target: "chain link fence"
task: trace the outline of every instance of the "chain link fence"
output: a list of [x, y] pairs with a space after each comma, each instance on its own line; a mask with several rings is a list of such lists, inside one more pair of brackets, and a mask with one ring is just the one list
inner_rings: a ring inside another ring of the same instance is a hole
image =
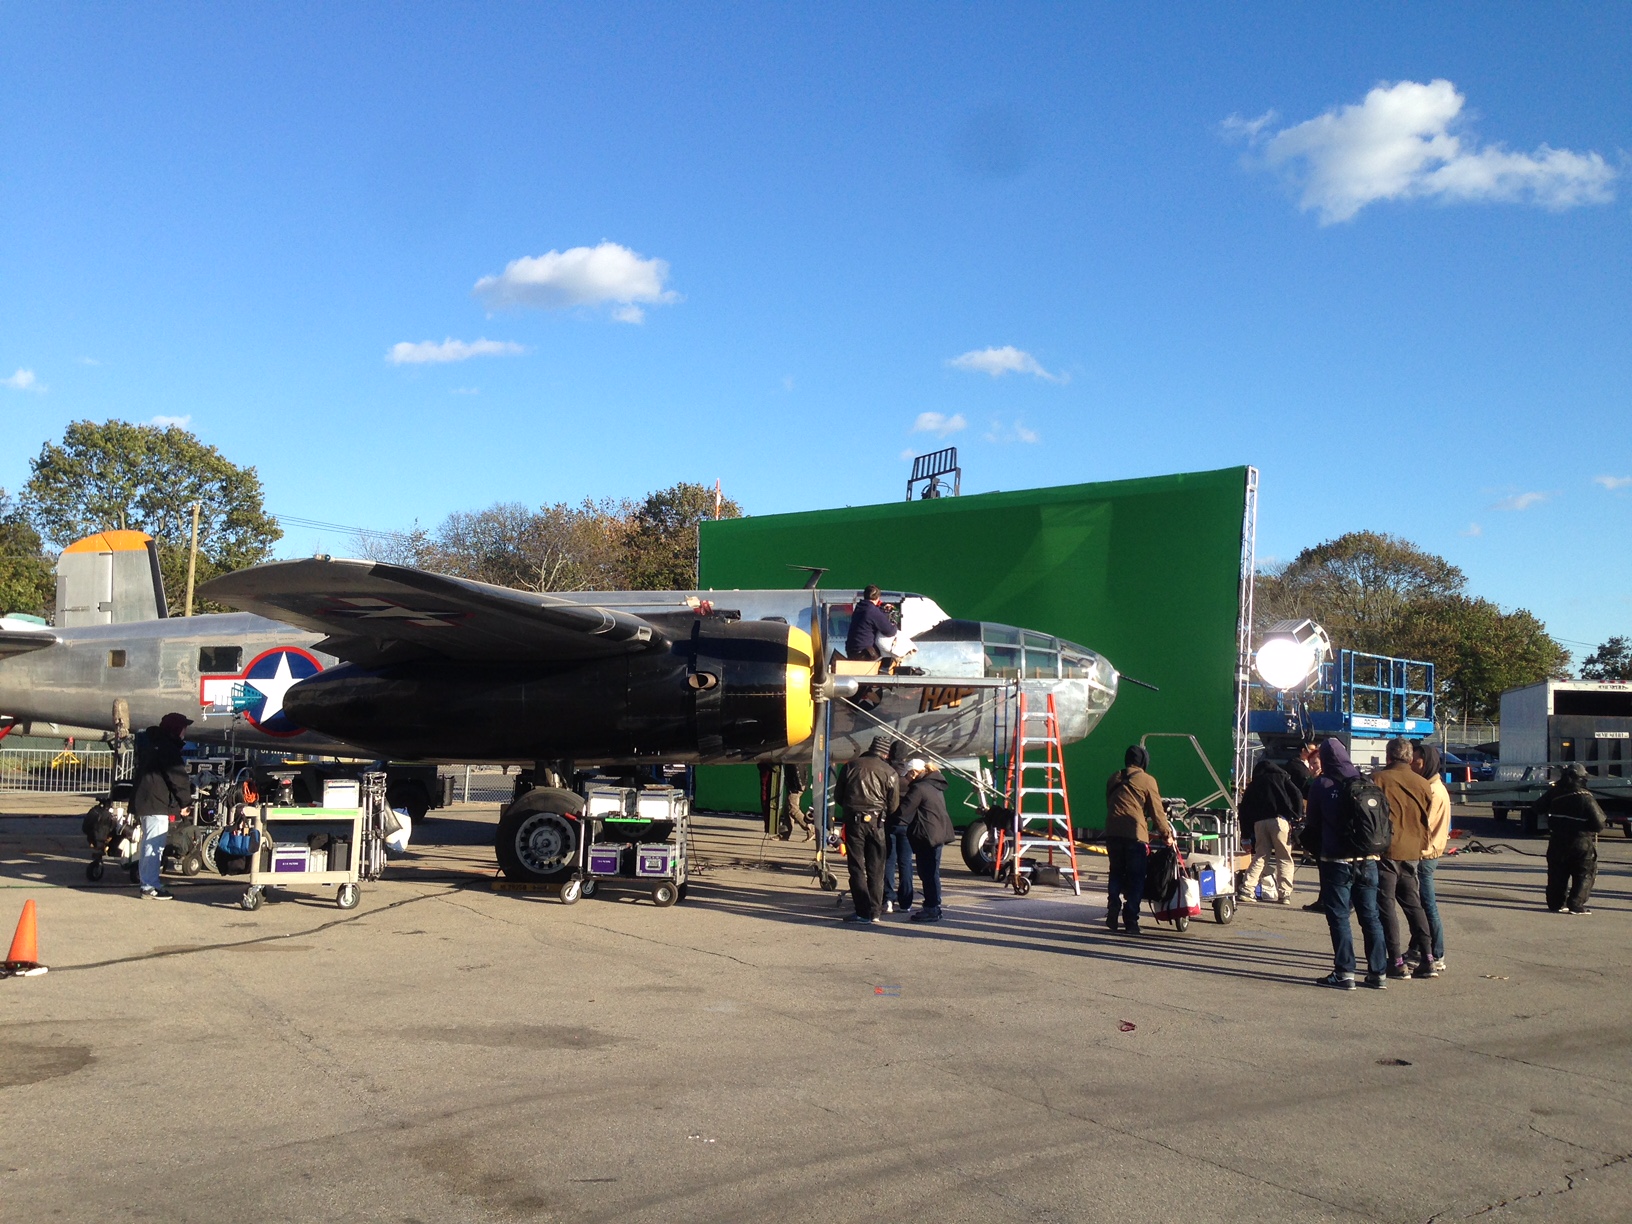
[[508, 803], [513, 795], [517, 770], [493, 766], [442, 766], [439, 771], [440, 777], [453, 779], [452, 802], [457, 803]]

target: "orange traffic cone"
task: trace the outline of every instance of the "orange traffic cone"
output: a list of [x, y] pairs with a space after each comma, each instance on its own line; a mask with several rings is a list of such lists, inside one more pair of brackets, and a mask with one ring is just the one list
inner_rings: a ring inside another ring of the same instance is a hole
[[26, 900], [6, 961], [0, 971], [0, 976], [36, 976], [48, 972], [47, 967], [38, 963], [36, 909], [34, 899]]

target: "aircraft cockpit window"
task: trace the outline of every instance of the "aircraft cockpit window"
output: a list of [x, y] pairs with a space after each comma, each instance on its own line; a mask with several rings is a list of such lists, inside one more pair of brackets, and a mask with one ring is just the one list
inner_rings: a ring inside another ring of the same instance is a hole
[[127, 660], [127, 652], [124, 650], [117, 649], [108, 651], [108, 666], [111, 668], [122, 668], [126, 666]]
[[1058, 641], [1048, 635], [1025, 630], [1024, 635], [1024, 645], [1029, 649], [1054, 650], [1058, 648]]
[[198, 669], [201, 674], [236, 674], [242, 670], [242, 648], [235, 646], [206, 646], [200, 648]]
[[1028, 645], [1025, 651], [1025, 679], [1053, 679], [1059, 677], [1060, 656], [1057, 650], [1039, 650]]
[[983, 626], [983, 636], [985, 641], [990, 644], [1005, 645], [1020, 645], [1020, 630], [1008, 626], [988, 623]]
[[1068, 679], [1087, 679], [1093, 676], [1094, 660], [1090, 657], [1066, 652], [1062, 652], [1062, 675]]
[[985, 676], [993, 678], [1015, 679], [1020, 677], [1022, 661], [1022, 650], [1017, 646], [996, 645], [988, 643], [985, 647]]

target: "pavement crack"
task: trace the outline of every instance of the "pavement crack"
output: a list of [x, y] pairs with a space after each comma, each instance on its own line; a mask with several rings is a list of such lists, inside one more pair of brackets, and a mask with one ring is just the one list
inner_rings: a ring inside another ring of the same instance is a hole
[[360, 913], [352, 914], [297, 931], [281, 932], [244, 940], [225, 941], [191, 946], [163, 949], [100, 961], [51, 967], [54, 973], [68, 973], [112, 967], [121, 965], [270, 943], [318, 934], [330, 929], [354, 923], [416, 903], [441, 897], [445, 893], [427, 893], [419, 896], [406, 898]]
[[[1591, 1180], [1586, 1174], [1598, 1172], [1632, 1160], [1632, 1152], [1618, 1154], [1597, 1164], [1566, 1171], [1563, 1175], [1565, 1183], [1562, 1187], [1551, 1189], [1544, 1187], [1533, 1190], [1513, 1193], [1500, 1201], [1489, 1203], [1461, 1219], [1475, 1219], [1517, 1202], [1565, 1195], [1576, 1189], [1578, 1177], [1582, 1183]], [[1435, 1224], [1448, 1216], [1452, 1209], [1447, 1209], [1429, 1218], [1424, 1224]], [[1549, 1138], [1557, 1138], [1542, 1132], [1538, 1132]]]
[[684, 950], [725, 959], [744, 966], [758, 970], [764, 968], [762, 966], [714, 949], [704, 948], [656, 939], [609, 927], [579, 921], [574, 925], [617, 935], [671, 949]]

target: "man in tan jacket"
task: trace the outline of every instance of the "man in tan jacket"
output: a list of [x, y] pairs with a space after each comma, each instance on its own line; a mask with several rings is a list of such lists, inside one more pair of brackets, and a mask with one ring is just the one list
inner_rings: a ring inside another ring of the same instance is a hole
[[[1438, 977], [1433, 961], [1431, 928], [1420, 897], [1418, 867], [1430, 845], [1430, 816], [1434, 799], [1428, 782], [1412, 769], [1414, 746], [1410, 740], [1399, 738], [1388, 741], [1385, 767], [1374, 774], [1373, 780], [1387, 799], [1394, 834], [1388, 853], [1379, 864], [1378, 900], [1389, 960], [1388, 977], [1392, 979]], [[1420, 960], [1415, 972], [1406, 969], [1398, 915], [1403, 909], [1410, 932], [1410, 945]]]
[[1160, 839], [1170, 846], [1176, 843], [1167, 819], [1156, 780], [1148, 773], [1149, 753], [1140, 745], [1132, 745], [1125, 752], [1125, 768], [1108, 778], [1106, 792], [1107, 814], [1105, 829], [1109, 865], [1107, 928], [1117, 931], [1119, 914], [1126, 934], [1139, 935], [1139, 908], [1144, 893], [1151, 824], [1157, 829]]

